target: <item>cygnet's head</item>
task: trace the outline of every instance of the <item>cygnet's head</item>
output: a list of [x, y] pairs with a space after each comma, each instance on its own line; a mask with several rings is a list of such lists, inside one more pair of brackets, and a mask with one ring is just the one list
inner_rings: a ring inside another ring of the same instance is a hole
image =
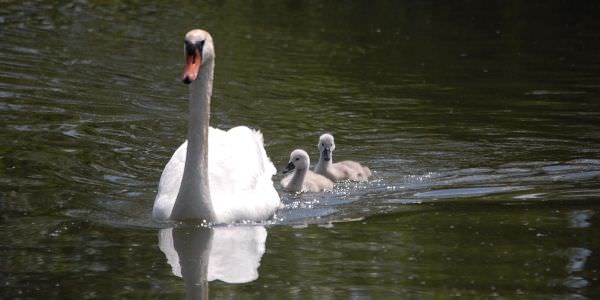
[[334, 137], [330, 134], [327, 133], [320, 136], [318, 146], [319, 152], [325, 161], [327, 161], [331, 160], [331, 154], [335, 149]]
[[195, 80], [200, 72], [201, 67], [210, 61], [214, 61], [214, 47], [211, 35], [206, 31], [199, 29], [190, 30], [185, 36], [184, 45], [184, 54], [186, 59], [186, 63], [184, 69], [181, 79], [184, 83], [188, 84]]
[[290, 155], [290, 159], [288, 164], [284, 170], [283, 171], [284, 174], [289, 172], [295, 169], [301, 170], [308, 169], [308, 168], [310, 164], [310, 160], [308, 155], [307, 152], [301, 149], [297, 149], [293, 151], [292, 151]]

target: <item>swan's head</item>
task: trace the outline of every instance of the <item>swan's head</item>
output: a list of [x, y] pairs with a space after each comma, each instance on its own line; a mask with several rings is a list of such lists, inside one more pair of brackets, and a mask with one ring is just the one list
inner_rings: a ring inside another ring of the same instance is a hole
[[197, 78], [201, 68], [208, 62], [214, 60], [214, 48], [211, 35], [206, 31], [199, 29], [189, 31], [185, 36], [184, 47], [184, 54], [186, 59], [186, 63], [184, 69], [181, 79], [184, 83], [189, 84]]
[[334, 137], [330, 134], [327, 133], [320, 136], [318, 146], [319, 152], [325, 161], [327, 161], [331, 160], [331, 154], [335, 149]]
[[290, 159], [288, 164], [284, 170], [283, 171], [284, 174], [289, 172], [295, 169], [301, 170], [306, 169], [308, 168], [310, 164], [310, 160], [308, 155], [306, 151], [299, 149], [295, 149], [290, 155]]

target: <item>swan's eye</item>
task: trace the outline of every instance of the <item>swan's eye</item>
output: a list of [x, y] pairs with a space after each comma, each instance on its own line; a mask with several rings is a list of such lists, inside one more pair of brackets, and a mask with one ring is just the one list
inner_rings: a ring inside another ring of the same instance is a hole
[[188, 56], [190, 56], [194, 55], [195, 48], [193, 44], [187, 41], [184, 41], [185, 47], [185, 51]]
[[[195, 54], [196, 49], [198, 49], [200, 54], [201, 57], [203, 53], [203, 49], [205, 42], [205, 40], [199, 41], [195, 43], [192, 43], [186, 40], [184, 42], [186, 55], [190, 56], [194, 56]], [[195, 56], [194, 59], [195, 61]]]
[[195, 43], [195, 47], [199, 49], [200, 53], [203, 53], [203, 48], [205, 44], [205, 40], [203, 40]]
[[299, 158], [295, 158], [295, 161], [299, 161], [300, 159]]

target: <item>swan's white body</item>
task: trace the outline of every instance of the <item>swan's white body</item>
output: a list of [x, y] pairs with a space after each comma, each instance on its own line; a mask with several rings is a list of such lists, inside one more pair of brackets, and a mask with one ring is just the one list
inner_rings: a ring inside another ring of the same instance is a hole
[[[153, 218], [158, 221], [175, 220], [203, 220], [213, 223], [227, 223], [244, 220], [264, 220], [269, 218], [281, 204], [278, 194], [273, 185], [271, 177], [276, 173], [276, 169], [266, 154], [261, 133], [244, 126], [236, 127], [226, 131], [209, 127], [210, 107], [214, 65], [214, 53], [212, 39], [207, 32], [200, 30], [192, 30], [186, 36], [186, 47], [192, 45], [188, 51], [188, 64], [195, 64], [184, 71], [184, 82], [190, 83], [190, 114], [188, 126], [188, 140], [177, 149], [163, 170], [153, 208]], [[199, 73], [192, 73], [192, 68]]]
[[[261, 133], [240, 125], [227, 131], [213, 128], [209, 128], [208, 159], [208, 169], [210, 194], [215, 217], [215, 223], [228, 223], [239, 220], [261, 220], [268, 219], [280, 205], [279, 195], [274, 188], [271, 178], [277, 171], [267, 156], [263, 147]], [[181, 185], [186, 159], [187, 140], [175, 152], [165, 167], [161, 176], [158, 192], [154, 205], [153, 216], [156, 220], [169, 220]], [[256, 159], [244, 159], [247, 157], [253, 157]]]

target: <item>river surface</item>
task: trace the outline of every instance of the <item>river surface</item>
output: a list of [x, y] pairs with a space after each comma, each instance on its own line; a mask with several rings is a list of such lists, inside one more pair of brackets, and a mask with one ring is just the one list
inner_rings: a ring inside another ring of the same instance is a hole
[[[447, 298], [558, 299], [600, 299], [600, 4], [580, 1], [333, 1], [0, 1], [0, 299], [177, 299], [186, 298], [241, 299], [443, 299]], [[281, 173], [273, 178], [285, 206], [266, 223], [206, 228], [180, 225], [175, 228], [152, 222], [150, 214], [160, 174], [170, 156], [186, 137], [188, 88], [177, 80], [183, 66], [183, 34], [194, 27], [211, 31], [217, 51], [211, 126], [225, 129], [244, 124], [263, 131], [267, 152], [278, 169], [286, 166], [291, 149], [304, 148], [316, 162], [318, 135], [330, 131], [336, 138], [335, 160], [354, 159], [375, 171], [369, 183], [339, 183], [333, 192], [293, 195], [280, 190]]]

